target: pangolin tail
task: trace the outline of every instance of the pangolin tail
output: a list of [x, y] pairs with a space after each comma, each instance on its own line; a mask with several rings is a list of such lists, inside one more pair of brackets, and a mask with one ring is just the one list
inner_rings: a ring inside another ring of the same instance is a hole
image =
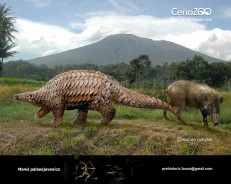
[[115, 102], [120, 103], [124, 105], [141, 108], [147, 108], [160, 109], [164, 110], [169, 111], [176, 115], [176, 113], [174, 109], [168, 103], [161, 101], [161, 100], [154, 97], [151, 97], [147, 95], [133, 91], [130, 90], [124, 87], [122, 87], [122, 89], [115, 100]]

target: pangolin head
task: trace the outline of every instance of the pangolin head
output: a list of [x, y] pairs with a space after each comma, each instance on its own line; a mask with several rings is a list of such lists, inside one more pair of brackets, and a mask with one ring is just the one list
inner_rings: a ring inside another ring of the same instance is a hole
[[34, 105], [36, 105], [36, 103], [31, 92], [24, 92], [26, 93], [22, 93], [16, 94], [14, 95], [14, 99], [19, 100], [25, 101]]

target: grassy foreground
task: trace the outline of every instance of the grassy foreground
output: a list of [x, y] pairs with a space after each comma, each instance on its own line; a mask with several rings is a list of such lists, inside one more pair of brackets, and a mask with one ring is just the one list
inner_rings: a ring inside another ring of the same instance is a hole
[[[220, 92], [224, 97], [224, 103], [221, 104], [220, 125], [214, 127], [210, 119], [209, 128], [204, 128], [202, 124], [202, 117], [199, 110], [185, 109], [183, 113], [184, 120], [188, 123], [187, 126], [180, 124], [174, 116], [169, 113], [167, 114], [171, 121], [168, 121], [163, 118], [161, 110], [142, 109], [129, 107], [120, 105], [115, 105], [117, 111], [115, 119], [108, 126], [103, 126], [99, 124], [101, 117], [99, 113], [92, 111], [89, 112], [89, 118], [87, 123], [76, 125], [71, 122], [77, 115], [77, 110], [71, 111], [65, 111], [63, 124], [57, 128], [51, 128], [50, 123], [53, 118], [51, 113], [44, 117], [36, 121], [33, 119], [34, 115], [39, 109], [31, 104], [13, 100], [13, 95], [20, 92], [31, 91], [38, 89], [45, 82], [30, 81], [30, 83], [21, 83], [20, 79], [8, 79], [4, 79], [5, 83], [0, 77], [0, 155], [72, 155], [162, 155], [231, 155], [231, 119], [230, 115], [231, 109], [231, 92]], [[5, 82], [8, 80], [12, 83]]]

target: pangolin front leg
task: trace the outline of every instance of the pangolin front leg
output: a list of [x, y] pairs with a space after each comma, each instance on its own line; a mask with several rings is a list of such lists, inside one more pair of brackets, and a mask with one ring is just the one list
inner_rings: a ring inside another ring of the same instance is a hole
[[41, 118], [42, 117], [49, 113], [50, 111], [48, 108], [44, 107], [43, 107], [38, 111], [40, 112], [37, 112], [34, 116], [35, 119]]
[[63, 119], [64, 111], [66, 109], [60, 108], [58, 109], [53, 110], [53, 113], [54, 119], [51, 123], [52, 128], [53, 127], [56, 127], [60, 125], [61, 125]]
[[82, 123], [86, 122], [87, 118], [88, 110], [86, 109], [79, 109], [78, 111], [78, 115], [76, 119], [73, 121], [76, 125], [78, 123]]
[[107, 101], [105, 101], [101, 98], [99, 101], [95, 101], [91, 103], [90, 108], [92, 110], [98, 111], [103, 117], [102, 121], [101, 119], [101, 124], [106, 125], [113, 120], [115, 116], [116, 110], [111, 102]]

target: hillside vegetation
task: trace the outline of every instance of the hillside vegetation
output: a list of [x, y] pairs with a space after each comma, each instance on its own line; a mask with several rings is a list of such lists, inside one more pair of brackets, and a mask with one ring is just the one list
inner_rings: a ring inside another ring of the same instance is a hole
[[[222, 88], [226, 90], [231, 90], [231, 62], [226, 63], [218, 62], [209, 63], [205, 59], [200, 56], [195, 55], [193, 59], [180, 62], [176, 63], [166, 64], [162, 66], [151, 66], [151, 59], [146, 55], [141, 55], [134, 59], [128, 64], [122, 63], [118, 64], [100, 65], [93, 64], [67, 65], [58, 65], [53, 68], [49, 68], [45, 65], [38, 66], [21, 60], [8, 62], [3, 64], [2, 76], [9, 77], [13, 77], [26, 78], [38, 80], [48, 80], [52, 78], [57, 74], [71, 70], [80, 70], [80, 69], [100, 71], [104, 73], [112, 76], [119, 81], [126, 85], [128, 88], [140, 86], [144, 86], [148, 88], [158, 88], [165, 89], [168, 85], [174, 81], [179, 80], [186, 80], [195, 81], [201, 83], [205, 83], [213, 87]], [[1, 69], [0, 71], [0, 77], [1, 75]]]
[[[117, 112], [114, 120], [106, 126], [100, 125], [101, 115], [97, 112], [90, 110], [87, 123], [76, 125], [71, 122], [77, 116], [77, 110], [71, 111], [65, 111], [63, 124], [57, 128], [51, 128], [50, 123], [53, 118], [51, 113], [44, 117], [38, 120], [34, 120], [34, 114], [40, 109], [28, 103], [14, 100], [13, 95], [20, 92], [31, 91], [36, 90], [46, 83], [45, 82], [14, 78], [0, 78], [0, 155], [66, 155], [70, 154], [77, 155], [170, 155], [231, 155], [231, 119], [230, 115], [231, 107], [231, 93], [222, 91], [221, 93], [224, 98], [224, 103], [221, 104], [220, 123], [215, 128], [209, 118], [209, 128], [204, 128], [202, 124], [202, 117], [199, 110], [185, 109], [183, 112], [183, 118], [188, 124], [185, 126], [178, 122], [176, 118], [170, 113], [167, 114], [171, 121], [168, 121], [163, 118], [161, 110], [156, 110], [135, 108], [119, 105], [115, 105]], [[135, 90], [149, 94], [160, 94], [152, 92], [140, 88]]]

